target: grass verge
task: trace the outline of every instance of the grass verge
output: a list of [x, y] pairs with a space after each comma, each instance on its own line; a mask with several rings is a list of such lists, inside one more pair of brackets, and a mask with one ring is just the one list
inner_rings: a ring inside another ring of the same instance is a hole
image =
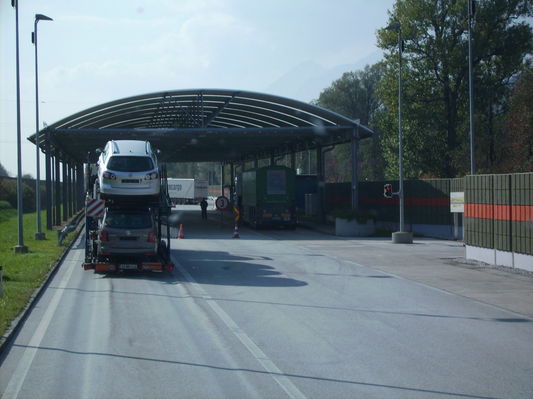
[[[30, 250], [25, 254], [15, 254], [12, 248], [18, 244], [18, 220], [16, 210], [0, 204], [0, 264], [3, 268], [3, 295], [0, 299], [0, 337], [4, 334], [12, 322], [20, 313], [24, 309], [33, 293], [41, 284], [50, 270], [55, 264], [63, 252], [75, 235], [71, 234], [64, 239], [62, 248], [57, 246], [57, 236], [55, 231], [46, 231], [46, 240], [35, 240], [34, 235], [36, 231], [36, 213], [24, 214], [23, 219], [24, 243]], [[42, 221], [46, 221], [46, 212], [42, 211]]]

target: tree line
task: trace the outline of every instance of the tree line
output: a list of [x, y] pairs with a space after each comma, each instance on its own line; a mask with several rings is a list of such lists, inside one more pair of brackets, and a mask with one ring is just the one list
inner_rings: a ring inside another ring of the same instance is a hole
[[[398, 175], [398, 93], [399, 45], [402, 46], [402, 119], [404, 143], [404, 175], [409, 178], [462, 176], [470, 172], [468, 52], [468, 0], [397, 0], [389, 14], [389, 24], [400, 23], [403, 41], [399, 44], [397, 31], [382, 29], [377, 31], [378, 46], [384, 50], [384, 60], [360, 71], [348, 72], [325, 89], [314, 103], [360, 121], [377, 132], [373, 139], [361, 141], [359, 155], [360, 177], [369, 180], [395, 179]], [[480, 0], [475, 2], [475, 12], [473, 18], [473, 56], [475, 112], [475, 157], [477, 173], [496, 173], [533, 171], [533, 72], [531, 64], [533, 44], [532, 30], [526, 19], [533, 17], [533, 2], [525, 0]], [[340, 146], [329, 156], [328, 181], [348, 181], [349, 168], [338, 166], [347, 165], [350, 149], [346, 146]]]
[[[529, 0], [397, 0], [389, 14], [388, 25], [400, 23], [402, 35], [402, 119], [404, 143], [404, 172], [406, 178], [441, 177], [459, 177], [470, 173], [468, 47], [468, 2], [472, 1], [476, 8], [472, 18], [473, 42], [475, 157], [477, 173], [502, 173], [533, 171], [533, 32], [529, 22], [533, 16], [533, 3]], [[363, 70], [347, 72], [322, 91], [313, 104], [359, 121], [376, 132], [372, 138], [361, 141], [358, 152], [359, 174], [361, 180], [395, 179], [398, 175], [398, 90], [399, 51], [398, 33], [392, 30], [378, 29], [377, 44], [384, 52], [384, 58], [376, 64], [366, 66]], [[351, 181], [351, 149], [349, 144], [339, 145], [325, 156], [327, 182]], [[207, 179], [211, 185], [221, 183], [221, 164], [208, 162], [168, 164], [169, 177], [193, 177]], [[305, 173], [314, 173], [315, 156], [311, 151], [296, 156], [297, 167]]]

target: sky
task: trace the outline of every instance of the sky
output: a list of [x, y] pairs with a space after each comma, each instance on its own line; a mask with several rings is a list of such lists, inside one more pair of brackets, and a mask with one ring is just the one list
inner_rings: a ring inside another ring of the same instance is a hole
[[[40, 128], [96, 105], [126, 97], [167, 90], [210, 88], [243, 90], [268, 93], [307, 102], [319, 97], [319, 93], [345, 72], [360, 69], [379, 60], [382, 53], [376, 46], [376, 31], [386, 25], [394, 0], [172, 0], [100, 0], [82, 1], [60, 0], [19, 0], [22, 164], [23, 174], [36, 175], [36, 149], [26, 138], [35, 133], [35, 49], [31, 41], [35, 14], [44, 14], [54, 20], [38, 22], [39, 104]], [[15, 11], [10, 0], [0, 0], [0, 162], [13, 177], [17, 174], [16, 81]], [[41, 153], [41, 170], [44, 171], [44, 157]]]

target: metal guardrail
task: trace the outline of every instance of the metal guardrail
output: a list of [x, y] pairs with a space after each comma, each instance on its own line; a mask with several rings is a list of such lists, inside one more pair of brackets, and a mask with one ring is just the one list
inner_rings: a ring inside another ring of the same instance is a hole
[[63, 241], [68, 234], [76, 229], [81, 219], [85, 216], [85, 212], [80, 212], [70, 223], [57, 232], [58, 238], [58, 246], [62, 246], [63, 245]]

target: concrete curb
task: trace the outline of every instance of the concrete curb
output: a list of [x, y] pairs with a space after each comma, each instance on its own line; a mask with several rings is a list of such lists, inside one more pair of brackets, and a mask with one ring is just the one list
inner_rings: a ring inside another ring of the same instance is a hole
[[80, 235], [82, 230], [80, 227], [80, 223], [84, 218], [80, 217], [75, 231], [75, 236], [68, 246], [65, 249], [56, 263], [49, 271], [41, 284], [34, 292], [31, 296], [27, 305], [11, 323], [7, 330], [1, 338], [0, 336], [0, 355], [3, 353], [15, 337], [24, 323], [36, 303], [40, 298], [59, 268], [62, 264], [65, 258]]

